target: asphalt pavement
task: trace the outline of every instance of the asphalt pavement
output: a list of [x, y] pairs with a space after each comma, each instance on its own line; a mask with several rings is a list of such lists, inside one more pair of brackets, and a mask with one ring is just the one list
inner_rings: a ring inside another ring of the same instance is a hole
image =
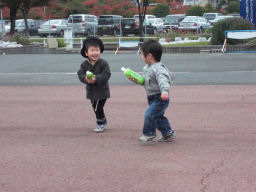
[[[163, 54], [162, 62], [176, 75], [175, 85], [209, 85], [256, 84], [256, 54]], [[78, 54], [58, 55], [53, 54], [49, 55], [12, 55], [0, 56], [0, 85], [79, 85], [80, 83], [77, 78], [76, 72], [77, 72], [84, 58]], [[122, 66], [130, 68], [138, 72], [141, 72], [144, 64], [139, 56], [136, 52], [116, 55], [111, 52], [102, 55], [103, 58], [108, 61], [112, 71], [112, 76], [110, 80], [110, 84], [115, 85], [132, 85], [122, 73], [120, 69]]]
[[256, 192], [256, 133], [255, 129], [256, 93], [256, 54], [167, 54], [163, 55], [163, 61], [176, 76], [176, 80], [170, 90], [170, 104], [165, 114], [177, 135], [175, 142], [162, 143], [154, 142], [148, 145], [144, 145], [138, 142], [138, 137], [142, 135], [143, 119], [147, 104], [146, 95], [143, 86], [132, 85], [120, 71], [121, 66], [129, 67], [140, 73], [143, 65], [139, 55], [129, 53], [117, 55], [107, 53], [102, 55], [110, 64], [112, 72], [110, 83], [111, 97], [104, 107], [108, 121], [107, 129], [102, 133], [94, 133], [95, 117], [89, 100], [85, 99], [85, 90], [82, 84], [78, 81], [76, 73], [83, 59], [80, 55], [0, 55], [0, 192], [145, 192]]

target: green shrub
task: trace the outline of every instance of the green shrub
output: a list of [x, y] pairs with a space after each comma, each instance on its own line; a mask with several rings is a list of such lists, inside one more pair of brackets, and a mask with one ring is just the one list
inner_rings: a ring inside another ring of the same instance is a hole
[[29, 37], [27, 36], [22, 35], [18, 33], [15, 34], [9, 37], [9, 41], [12, 42], [17, 42], [17, 44], [20, 44], [24, 46], [24, 45], [28, 45], [30, 44]]
[[[247, 30], [254, 29], [254, 25], [250, 22], [244, 19], [240, 18], [226, 18], [228, 19], [221, 20], [214, 24], [212, 30], [212, 37], [211, 44], [218, 45], [223, 43], [225, 39], [225, 37], [224, 32], [227, 30]], [[242, 40], [235, 40], [229, 39], [228, 42], [228, 44], [239, 44], [245, 42]]]
[[186, 11], [186, 15], [189, 16], [202, 16], [204, 13], [204, 8], [200, 6], [196, 5], [197, 6], [193, 6]]
[[58, 47], [65, 47], [67, 45], [64, 41], [64, 39], [56, 39], [56, 40], [58, 43]]

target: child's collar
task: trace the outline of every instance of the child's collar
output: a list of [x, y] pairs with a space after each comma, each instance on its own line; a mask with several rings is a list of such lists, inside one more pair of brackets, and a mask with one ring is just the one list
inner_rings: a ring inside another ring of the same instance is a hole
[[100, 58], [93, 63], [91, 62], [89, 58], [87, 58], [88, 63], [92, 64], [90, 65], [95, 65], [100, 59]]

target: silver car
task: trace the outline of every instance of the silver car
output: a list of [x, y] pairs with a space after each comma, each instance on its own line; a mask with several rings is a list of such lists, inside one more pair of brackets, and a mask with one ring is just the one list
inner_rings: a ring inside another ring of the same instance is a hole
[[55, 20], [50, 20], [45, 22], [41, 25], [38, 28], [38, 32], [40, 36], [55, 35], [57, 35], [63, 37], [64, 35], [64, 31], [66, 27], [67, 29], [67, 21], [63, 19], [53, 19]]
[[148, 25], [152, 25], [154, 28], [154, 34], [161, 32], [163, 32], [164, 27], [164, 23], [162, 19], [160, 18], [152, 18], [154, 19], [149, 19], [145, 20], [145, 23]]
[[98, 22], [97, 17], [93, 15], [87, 14], [73, 14], [75, 15], [70, 15], [68, 19], [68, 27], [71, 27], [73, 30], [73, 34], [76, 36], [81, 35], [85, 35], [89, 36], [95, 34], [97, 34]]
[[178, 29], [183, 31], [187, 30], [188, 31], [194, 31], [198, 33], [200, 33], [204, 31], [206, 30], [204, 29], [209, 29], [210, 27], [210, 23], [208, 23], [207, 19], [203, 18], [204, 17], [194, 16], [188, 16], [180, 22]]

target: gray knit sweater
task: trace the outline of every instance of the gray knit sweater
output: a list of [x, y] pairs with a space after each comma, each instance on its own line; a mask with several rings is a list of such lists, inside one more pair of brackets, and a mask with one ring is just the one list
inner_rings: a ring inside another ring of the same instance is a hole
[[147, 95], [152, 95], [160, 93], [163, 94], [163, 93], [168, 94], [169, 94], [169, 90], [172, 83], [172, 82], [175, 78], [174, 74], [169, 71], [166, 66], [165, 66], [160, 62], [159, 62], [152, 65], [146, 64], [143, 69], [145, 80], [144, 86], [146, 91]]

